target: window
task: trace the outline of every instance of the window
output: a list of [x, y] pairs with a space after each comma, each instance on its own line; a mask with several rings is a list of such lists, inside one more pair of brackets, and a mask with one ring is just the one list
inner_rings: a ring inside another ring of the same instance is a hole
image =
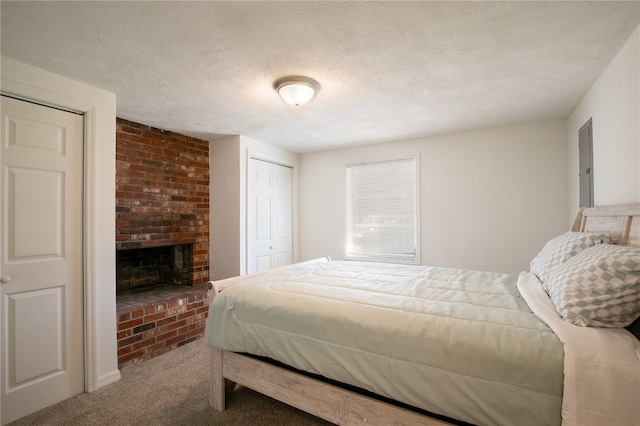
[[347, 165], [347, 202], [346, 257], [352, 259], [383, 261], [401, 263], [419, 263], [418, 242], [418, 223], [417, 158], [399, 160]]

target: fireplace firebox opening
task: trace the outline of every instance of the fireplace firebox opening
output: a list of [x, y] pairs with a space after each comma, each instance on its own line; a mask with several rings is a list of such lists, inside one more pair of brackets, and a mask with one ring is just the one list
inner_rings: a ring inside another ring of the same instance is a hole
[[193, 255], [193, 244], [178, 244], [180, 245], [164, 246], [116, 251], [116, 291], [151, 289], [159, 285], [193, 285], [190, 272]]

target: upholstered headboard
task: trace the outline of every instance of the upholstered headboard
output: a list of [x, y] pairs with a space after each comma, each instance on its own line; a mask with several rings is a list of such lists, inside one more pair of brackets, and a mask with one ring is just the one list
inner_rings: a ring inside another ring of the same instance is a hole
[[601, 232], [608, 233], [614, 244], [640, 247], [640, 203], [635, 203], [585, 208], [581, 209], [577, 216], [571, 231], [582, 232]]

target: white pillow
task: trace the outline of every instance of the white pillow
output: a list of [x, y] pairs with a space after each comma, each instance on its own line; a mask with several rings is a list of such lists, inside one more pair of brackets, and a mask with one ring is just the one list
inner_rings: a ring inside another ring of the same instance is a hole
[[567, 232], [547, 242], [545, 246], [531, 262], [529, 270], [533, 273], [544, 283], [550, 271], [562, 264], [582, 251], [597, 244], [604, 243], [610, 243], [610, 239], [608, 234], [602, 233]]
[[584, 250], [552, 271], [543, 285], [558, 313], [566, 321], [581, 326], [620, 328], [628, 326], [640, 316], [640, 248], [602, 244]]

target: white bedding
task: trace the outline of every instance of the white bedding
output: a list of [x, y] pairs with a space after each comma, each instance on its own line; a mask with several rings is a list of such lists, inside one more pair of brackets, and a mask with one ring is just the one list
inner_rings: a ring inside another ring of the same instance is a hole
[[564, 383], [562, 409], [562, 425], [627, 426], [640, 425], [640, 343], [631, 333], [624, 329], [581, 327], [562, 321], [537, 277], [529, 272], [524, 272], [519, 275], [517, 286], [520, 293], [535, 315], [549, 326], [560, 339], [564, 348]]
[[561, 423], [563, 351], [561, 342], [546, 324], [534, 316], [516, 288], [517, 275], [432, 267], [339, 261], [296, 265], [244, 279], [224, 290], [211, 302], [205, 338], [209, 346], [235, 352], [243, 352], [274, 359], [292, 367], [364, 389], [422, 409], [474, 424], [556, 426]]

